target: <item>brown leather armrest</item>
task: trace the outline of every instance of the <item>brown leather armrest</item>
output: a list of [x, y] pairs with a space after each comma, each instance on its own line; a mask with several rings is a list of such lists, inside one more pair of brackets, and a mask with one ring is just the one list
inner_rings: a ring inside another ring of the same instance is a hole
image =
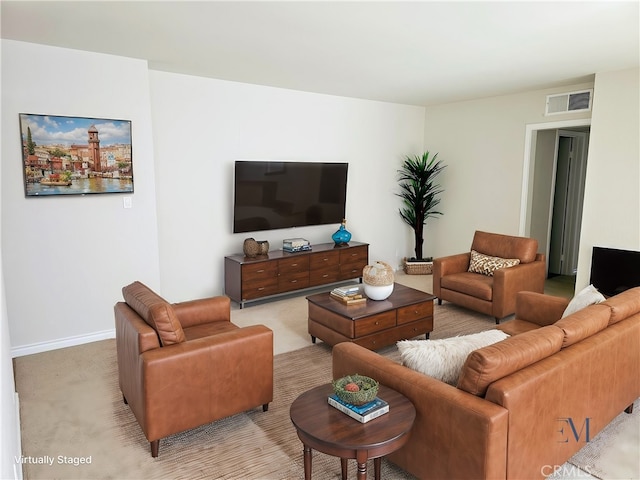
[[466, 252], [449, 256], [436, 258], [433, 262], [433, 293], [436, 297], [440, 297], [441, 287], [440, 283], [442, 278], [447, 275], [455, 273], [459, 273], [467, 271], [469, 267], [470, 256], [470, 252]]
[[544, 285], [546, 265], [541, 261], [535, 261], [529, 263], [516, 265], [512, 267], [500, 269], [494, 272], [493, 289], [493, 316], [499, 319], [511, 314], [515, 312], [515, 300], [517, 292], [524, 291], [531, 291], [541, 293], [544, 291]]
[[208, 298], [194, 300], [172, 304], [173, 308], [183, 328], [216, 321], [230, 321], [230, 299], [225, 296], [217, 296]]
[[523, 320], [543, 326], [552, 324], [559, 320], [564, 312], [569, 303], [569, 299], [532, 292], [524, 291], [518, 293], [516, 299], [516, 319]]

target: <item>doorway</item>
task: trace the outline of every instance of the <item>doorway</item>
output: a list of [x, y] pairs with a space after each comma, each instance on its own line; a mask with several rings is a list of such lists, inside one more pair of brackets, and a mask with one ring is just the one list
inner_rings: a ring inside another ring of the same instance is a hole
[[584, 188], [586, 176], [586, 163], [589, 131], [556, 130], [556, 154], [555, 179], [552, 199], [551, 218], [549, 231], [548, 266], [548, 276], [562, 275], [567, 276], [575, 276], [577, 272], [579, 244], [584, 195]]
[[590, 119], [528, 125], [525, 140], [525, 158], [523, 176], [523, 189], [521, 209], [520, 234], [538, 239], [539, 251], [546, 254], [548, 277], [554, 277], [554, 282], [571, 283], [574, 290], [578, 262], [579, 246], [590, 124]]

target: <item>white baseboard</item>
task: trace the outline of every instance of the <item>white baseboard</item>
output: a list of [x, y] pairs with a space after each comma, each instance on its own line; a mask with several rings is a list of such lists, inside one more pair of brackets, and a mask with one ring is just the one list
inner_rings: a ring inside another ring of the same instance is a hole
[[[16, 424], [16, 438], [15, 443], [17, 451], [16, 458], [22, 458], [21, 439], [20, 409], [19, 402], [19, 396], [17, 392], [15, 392], [14, 400], [14, 404]], [[22, 462], [14, 462], [14, 480], [23, 480], [23, 475]]]
[[11, 349], [12, 358], [64, 348], [102, 340], [106, 339], [115, 338], [115, 329], [102, 331], [89, 334], [70, 337], [50, 341], [15, 347]]

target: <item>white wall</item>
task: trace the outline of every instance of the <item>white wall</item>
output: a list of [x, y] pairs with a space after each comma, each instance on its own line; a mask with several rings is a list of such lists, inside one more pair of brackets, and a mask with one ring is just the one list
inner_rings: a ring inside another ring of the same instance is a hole
[[[113, 305], [121, 296], [121, 287], [137, 278], [156, 288], [160, 288], [154, 161], [149, 97], [147, 64], [143, 61], [12, 41], [2, 40], [2, 252], [7, 308], [13, 353], [19, 355], [111, 336], [114, 328]], [[132, 120], [134, 180], [133, 209], [124, 209], [122, 194], [26, 198], [24, 194], [20, 134], [18, 116], [19, 112], [28, 113], [126, 119]]]
[[563, 92], [592, 88], [592, 83], [570, 86], [429, 107], [426, 111], [425, 132], [425, 149], [439, 153], [439, 157], [448, 165], [442, 175], [441, 184], [445, 190], [442, 196], [441, 209], [444, 215], [440, 218], [428, 221], [425, 237], [425, 247], [428, 255], [441, 256], [468, 250], [475, 230], [480, 230], [515, 235], [520, 233], [521, 200], [523, 176], [526, 125], [588, 118], [590, 113], [576, 113], [544, 117], [546, 95]]
[[411, 229], [402, 223], [397, 212], [400, 203], [397, 197], [397, 171], [404, 155], [420, 153], [422, 148], [424, 108], [309, 93], [160, 72], [150, 71], [156, 169], [160, 256], [163, 293], [173, 301], [223, 293], [223, 256], [242, 251], [243, 240], [248, 237], [269, 241], [272, 249], [281, 248], [283, 238], [304, 237], [314, 243], [329, 242], [340, 224], [232, 235], [233, 163], [240, 159], [349, 162], [346, 215], [347, 225], [353, 240], [370, 243], [370, 256], [396, 265], [413, 250]]
[[596, 74], [591, 133], [587, 165], [585, 195], [576, 284], [576, 291], [589, 283], [592, 251], [593, 246], [640, 250], [640, 68]]
[[[370, 257], [396, 263], [411, 251], [410, 230], [399, 218], [395, 173], [404, 154], [420, 153], [423, 142], [424, 108], [343, 98], [149, 71], [144, 61], [2, 40], [2, 247], [12, 354], [21, 355], [113, 336], [113, 304], [121, 298], [121, 287], [138, 278], [173, 302], [223, 293], [223, 256], [241, 251], [245, 234], [231, 234], [232, 190], [232, 166], [235, 159], [270, 159], [350, 162], [347, 207], [348, 228], [356, 240], [370, 243]], [[24, 198], [18, 116], [19, 112], [126, 119], [132, 120], [134, 180], [133, 209], [124, 209], [121, 194], [78, 197]], [[338, 225], [257, 233], [257, 239], [268, 239], [276, 249], [285, 237], [302, 236], [313, 242], [329, 242]], [[59, 75], [45, 75], [41, 72], [64, 72]], [[27, 73], [37, 64], [35, 74]]]

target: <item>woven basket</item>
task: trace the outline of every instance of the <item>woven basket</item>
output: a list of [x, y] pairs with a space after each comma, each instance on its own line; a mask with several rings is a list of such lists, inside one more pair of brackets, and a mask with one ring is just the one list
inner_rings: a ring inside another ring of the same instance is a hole
[[427, 275], [432, 274], [433, 268], [433, 262], [406, 262], [405, 260], [404, 269], [405, 273], [411, 275]]

